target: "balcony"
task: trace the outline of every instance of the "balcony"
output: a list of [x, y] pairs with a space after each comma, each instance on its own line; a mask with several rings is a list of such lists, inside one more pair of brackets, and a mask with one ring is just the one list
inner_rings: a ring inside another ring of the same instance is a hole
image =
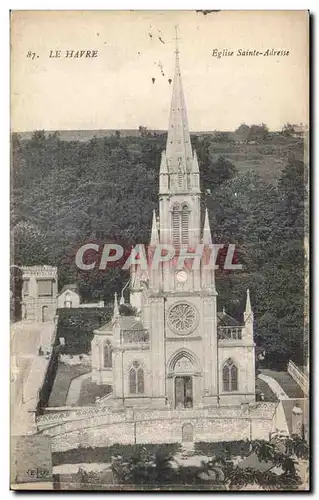
[[241, 340], [242, 338], [242, 333], [243, 327], [231, 327], [226, 326], [222, 327], [218, 327], [218, 340]]

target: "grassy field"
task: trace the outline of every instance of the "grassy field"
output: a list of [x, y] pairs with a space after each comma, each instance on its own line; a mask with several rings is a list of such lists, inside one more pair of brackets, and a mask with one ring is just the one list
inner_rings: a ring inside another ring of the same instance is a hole
[[256, 392], [262, 393], [264, 396], [264, 401], [276, 402], [278, 399], [277, 397], [270, 388], [266, 382], [258, 378], [256, 380]]
[[107, 385], [97, 385], [96, 383], [92, 382], [91, 377], [83, 380], [81, 387], [80, 395], [78, 401], [77, 406], [90, 406], [94, 405], [96, 398], [105, 396], [111, 392], [113, 386]]
[[65, 406], [65, 404], [70, 384], [73, 379], [81, 375], [90, 371], [90, 367], [86, 365], [81, 365], [81, 364], [72, 366], [64, 364], [59, 362], [58, 368], [50, 396], [48, 406], [53, 407]]
[[224, 142], [213, 142], [210, 147], [210, 152], [215, 161], [221, 156], [225, 157], [236, 167], [239, 172], [244, 172], [250, 170], [256, 171], [264, 180], [273, 181], [277, 180], [283, 167], [287, 164], [287, 159], [289, 154], [293, 153], [297, 160], [303, 160], [303, 147], [301, 139], [276, 136], [276, 137], [268, 139], [259, 144], [239, 144], [232, 141]]

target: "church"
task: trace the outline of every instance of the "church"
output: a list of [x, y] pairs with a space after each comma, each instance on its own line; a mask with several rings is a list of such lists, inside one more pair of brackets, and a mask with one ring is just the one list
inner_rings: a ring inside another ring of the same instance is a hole
[[[113, 317], [111, 321], [95, 331], [92, 343], [92, 380], [98, 384], [112, 385], [111, 397], [107, 397], [109, 405], [116, 408], [151, 409], [179, 409], [236, 406], [255, 401], [255, 347], [253, 335], [253, 313], [248, 289], [242, 323], [229, 316], [224, 310], [218, 313], [214, 269], [205, 269], [203, 262], [195, 270], [186, 265], [180, 270], [171, 260], [145, 272], [135, 265], [131, 267], [130, 282], [130, 304], [136, 309], [136, 316], [121, 316], [117, 295], [115, 296]], [[182, 248], [196, 248], [198, 244], [203, 244], [205, 248], [212, 244], [212, 240], [207, 209], [203, 221], [201, 215], [200, 170], [196, 153], [192, 149], [182, 82], [178, 47], [175, 53], [175, 69], [166, 150], [162, 152], [159, 179], [159, 214], [153, 213], [149, 252], [159, 244], [171, 244], [177, 251]]]

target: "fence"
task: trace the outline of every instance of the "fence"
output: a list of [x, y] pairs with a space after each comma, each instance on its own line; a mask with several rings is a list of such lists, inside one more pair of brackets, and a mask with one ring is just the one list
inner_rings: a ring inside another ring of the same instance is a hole
[[309, 382], [308, 380], [308, 376], [303, 373], [294, 362], [290, 360], [288, 364], [288, 367], [287, 371], [300, 387], [302, 389], [306, 396], [308, 396], [308, 386]]

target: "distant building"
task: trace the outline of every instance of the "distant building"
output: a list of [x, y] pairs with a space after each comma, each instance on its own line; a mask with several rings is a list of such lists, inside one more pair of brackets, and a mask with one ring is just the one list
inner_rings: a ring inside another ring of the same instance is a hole
[[22, 320], [27, 320], [35, 322], [42, 322], [53, 321], [57, 307], [57, 291], [58, 287], [57, 268], [52, 266], [45, 265], [43, 266], [21, 267], [23, 280], [21, 308]]
[[292, 125], [293, 131], [292, 136], [296, 138], [301, 137], [303, 137], [306, 133], [308, 129], [306, 125], [302, 123], [298, 125], [296, 124]]
[[76, 284], [69, 284], [64, 286], [58, 296], [58, 309], [63, 308], [78, 308], [80, 305], [80, 295]]
[[58, 309], [65, 308], [104, 308], [104, 301], [100, 301], [95, 303], [81, 303], [81, 297], [78, 288], [76, 284], [66, 284], [62, 289], [58, 296], [57, 301], [58, 305]]

